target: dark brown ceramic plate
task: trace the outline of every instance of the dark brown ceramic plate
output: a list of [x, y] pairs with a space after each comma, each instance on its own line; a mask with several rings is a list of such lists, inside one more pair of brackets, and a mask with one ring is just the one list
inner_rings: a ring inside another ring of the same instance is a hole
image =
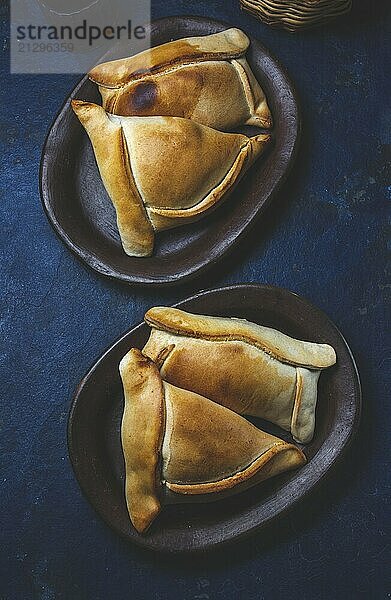
[[[301, 469], [281, 475], [237, 495], [213, 503], [169, 506], [163, 508], [162, 512], [145, 535], [139, 535], [131, 525], [126, 508], [124, 494], [124, 467], [120, 439], [120, 424], [123, 408], [123, 395], [118, 369], [119, 361], [131, 347], [142, 348], [149, 334], [149, 327], [142, 323], [130, 330], [100, 357], [79, 385], [71, 407], [68, 426], [68, 443], [71, 460], [76, 476], [85, 495], [96, 510], [115, 531], [145, 548], [168, 552], [184, 552], [205, 550], [242, 537], [269, 524], [298, 502], [323, 478], [345, 449], [358, 426], [361, 402], [360, 382], [354, 360], [345, 339], [327, 316], [304, 299], [284, 289], [257, 285], [240, 285], [202, 292], [175, 305], [189, 311], [211, 315], [233, 316], [245, 318], [257, 323], [274, 327], [290, 335], [301, 339], [332, 344], [337, 353], [337, 364], [323, 372], [320, 378], [315, 434], [312, 442], [303, 448], [309, 462]], [[289, 434], [260, 420], [254, 420], [255, 424], [288, 440]]]
[[[172, 284], [193, 277], [208, 266], [214, 263], [233, 246], [269, 203], [285, 179], [296, 153], [300, 126], [295, 94], [284, 70], [258, 41], [252, 40], [248, 59], [267, 96], [274, 120], [273, 143], [267, 154], [259, 159], [229, 198], [211, 214], [198, 222], [157, 234], [154, 256], [146, 258], [129, 257], [123, 251], [117, 229], [114, 209], [102, 184], [88, 138], [70, 107], [70, 99], [75, 98], [101, 103], [97, 86], [84, 77], [71, 93], [50, 129], [42, 154], [40, 178], [41, 194], [46, 213], [55, 231], [70, 249], [88, 265], [100, 273], [129, 283], [150, 284]], [[154, 22], [151, 26], [151, 44], [157, 45], [176, 38], [208, 34], [225, 29], [230, 25], [199, 18], [173, 17]]]

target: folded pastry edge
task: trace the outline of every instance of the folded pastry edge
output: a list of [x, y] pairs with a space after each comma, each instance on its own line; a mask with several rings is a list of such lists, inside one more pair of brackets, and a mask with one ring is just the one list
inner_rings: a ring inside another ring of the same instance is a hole
[[142, 354], [140, 350], [133, 348], [122, 358], [119, 364], [119, 370], [123, 385], [125, 401], [124, 411], [121, 426], [121, 439], [125, 464], [125, 495], [129, 516], [136, 530], [140, 533], [145, 532], [160, 512], [161, 504], [159, 499], [161, 446], [163, 441], [165, 416], [163, 383], [157, 368], [149, 358]]
[[[286, 471], [295, 469], [307, 462], [305, 455], [302, 450], [292, 444], [282, 441], [273, 444], [273, 446], [267, 450], [244, 469], [229, 477], [217, 481], [201, 483], [192, 483], [190, 484], [165, 481], [165, 486], [171, 491], [179, 494], [190, 495], [195, 495], [222, 492], [244, 483], [253, 477], [257, 476], [257, 483]], [[266, 469], [263, 473], [261, 469]]]
[[[138, 80], [156, 74], [181, 63], [188, 64], [213, 60], [229, 60], [244, 55], [250, 43], [249, 39], [245, 33], [237, 28], [229, 28], [220, 32], [204, 36], [195, 36], [172, 41], [148, 49], [133, 56], [102, 63], [94, 67], [88, 74], [89, 79], [101, 87], [113, 89], [120, 89], [131, 81]], [[218, 41], [214, 49], [212, 44], [209, 49], [211, 38]]]
[[315, 426], [315, 414], [318, 396], [318, 382], [321, 370], [313, 371], [300, 367], [296, 367], [296, 391], [292, 413], [290, 430], [293, 437], [296, 442], [303, 444], [309, 443], [313, 437]]
[[[96, 162], [107, 193], [116, 210], [117, 224], [123, 248], [126, 254], [130, 256], [144, 257], [152, 255], [154, 243], [154, 230], [134, 181], [130, 166], [128, 151], [121, 124], [110, 121], [106, 111], [100, 106], [93, 103], [75, 99], [70, 102], [73, 110], [86, 131], [93, 147]], [[110, 143], [102, 141], [102, 134], [110, 139]], [[107, 148], [111, 148], [109, 158]]]
[[[181, 336], [185, 336], [212, 341], [242, 341], [260, 349], [276, 359], [296, 367], [305, 367], [316, 370], [326, 368], [336, 363], [336, 354], [334, 348], [328, 344], [304, 341], [293, 338], [277, 330], [252, 323], [244, 319], [233, 317], [222, 317], [225, 327], [230, 330], [219, 331], [218, 326], [214, 328], [219, 317], [213, 317], [188, 313], [174, 307], [152, 307], [145, 313], [144, 320], [149, 326]], [[284, 343], [288, 343], [293, 347], [289, 351], [281, 349]], [[264, 339], [267, 335], [276, 337], [278, 343]], [[250, 331], [255, 327], [257, 331]], [[202, 321], [201, 325], [196, 321]]]
[[[269, 129], [273, 126], [273, 121], [271, 112], [267, 102], [266, 96], [258, 81], [254, 75], [249, 64], [245, 58], [231, 60], [231, 63], [234, 67], [242, 84], [245, 96], [249, 109], [250, 116], [245, 125], [251, 125]], [[257, 90], [259, 98], [257, 103], [255, 96], [255, 90]]]

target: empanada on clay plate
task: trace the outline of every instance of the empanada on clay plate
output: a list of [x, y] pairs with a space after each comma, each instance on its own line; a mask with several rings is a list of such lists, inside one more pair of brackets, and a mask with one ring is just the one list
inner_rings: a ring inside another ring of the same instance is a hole
[[237, 414], [195, 393], [181, 389], [163, 381], [155, 364], [137, 349], [131, 349], [120, 362], [120, 372], [124, 389], [125, 403], [121, 431], [122, 444], [125, 463], [125, 495], [130, 518], [137, 531], [144, 532], [156, 517], [164, 503], [192, 502], [196, 497], [210, 500], [222, 498], [222, 494], [236, 493], [267, 478], [302, 465], [307, 461], [302, 451], [293, 445], [260, 430]]
[[167, 382], [200, 394], [241, 414], [259, 417], [272, 422], [291, 432], [296, 442], [309, 443], [314, 434], [318, 378], [322, 370], [334, 364], [336, 360], [335, 350], [329, 345], [296, 340], [276, 330], [251, 323], [243, 319], [204, 316], [188, 313], [175, 308], [155, 307], [146, 312], [145, 321], [153, 328], [143, 352], [159, 365], [161, 375]]
[[243, 174], [263, 151], [270, 139], [270, 135], [262, 134], [250, 138], [241, 134], [220, 132], [187, 119], [172, 117], [120, 117], [107, 114], [103, 108], [91, 103], [73, 100], [72, 107], [90, 137], [101, 176], [108, 194], [116, 210], [118, 227], [124, 251], [131, 256], [150, 256], [153, 251], [155, 232], [197, 220], [213, 209], [230, 192]]
[[98, 84], [104, 108], [110, 113], [127, 116], [137, 116], [160, 115], [185, 117], [216, 129], [229, 130], [244, 124], [267, 128], [271, 127], [272, 117], [264, 94], [245, 57], [250, 41], [240, 29], [232, 28], [215, 34], [176, 40], [147, 50], [135, 56], [100, 64], [89, 73], [90, 79]]

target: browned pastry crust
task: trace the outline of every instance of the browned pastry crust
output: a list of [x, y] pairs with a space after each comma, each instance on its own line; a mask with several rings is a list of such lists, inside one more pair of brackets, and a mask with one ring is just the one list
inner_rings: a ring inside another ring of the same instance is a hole
[[271, 127], [272, 117], [263, 91], [244, 57], [249, 45], [249, 38], [240, 29], [232, 28], [216, 34], [177, 40], [152, 48], [134, 56], [97, 65], [89, 74], [90, 79], [98, 84], [104, 108], [113, 114], [128, 116], [178, 116], [188, 118], [217, 129], [229, 130], [246, 123], [265, 128]]
[[89, 135], [104, 185], [116, 209], [119, 231], [125, 252], [133, 256], [150, 256], [153, 250], [154, 232], [170, 228], [199, 219], [227, 195], [249, 167], [262, 152], [270, 140], [270, 136], [263, 134], [250, 138], [244, 135], [224, 133], [185, 119], [174, 117], [121, 117], [108, 115], [102, 107], [86, 102], [72, 101], [72, 107]]
[[93, 104], [77, 100], [72, 100], [72, 108], [89, 135], [91, 141], [102, 180], [116, 210], [118, 227], [124, 249], [127, 254], [135, 256], [147, 256], [152, 253], [154, 238], [154, 232], [133, 177], [129, 161], [128, 150], [122, 128], [108, 119], [104, 109]]
[[153, 73], [161, 72], [168, 67], [172, 67], [178, 64], [210, 60], [227, 59], [239, 57], [245, 53], [249, 45], [249, 38], [240, 30], [233, 27], [222, 32], [205, 36], [184, 38], [163, 44], [149, 49], [134, 56], [105, 63], [98, 65], [90, 71], [89, 76], [94, 82], [110, 87], [120, 87], [134, 78], [139, 79], [143, 78], [146, 72]]
[[124, 387], [125, 407], [121, 431], [126, 470], [126, 482], [125, 493], [130, 517], [136, 529], [141, 533], [150, 525], [158, 513], [164, 488], [171, 492], [170, 502], [183, 501], [185, 497], [216, 494], [229, 490], [240, 490], [244, 484], [251, 484], [304, 464], [306, 460], [304, 454], [297, 447], [258, 429], [239, 415], [195, 393], [178, 388], [162, 381], [156, 365], [138, 350], [132, 348], [120, 362], [120, 371]]
[[121, 429], [121, 437], [125, 463], [125, 495], [129, 513], [135, 528], [139, 531], [145, 530], [160, 511], [159, 493], [160, 479], [158, 470], [164, 423], [164, 393], [161, 377], [151, 361], [142, 355], [139, 350], [133, 349], [126, 354], [120, 364], [119, 368], [124, 390], [125, 403]]
[[314, 368], [325, 368], [335, 363], [335, 353], [332, 347], [327, 344], [317, 344], [295, 339], [271, 328], [260, 326], [243, 319], [235, 318], [214, 317], [192, 314], [172, 307], [155, 307], [148, 310], [145, 316], [145, 321], [153, 327], [180, 335], [216, 341], [238, 340], [249, 343], [266, 352], [276, 359], [283, 360], [292, 365]]
[[145, 320], [153, 329], [143, 352], [156, 361], [165, 380], [180, 387], [194, 391], [239, 413], [260, 417], [273, 422], [291, 432], [296, 441], [307, 443], [312, 439], [315, 423], [315, 412], [317, 397], [317, 383], [321, 370], [335, 363], [336, 357], [333, 348], [326, 344], [317, 344], [294, 339], [276, 330], [260, 326], [241, 319], [213, 317], [194, 315], [174, 308], [156, 307], [146, 313]]

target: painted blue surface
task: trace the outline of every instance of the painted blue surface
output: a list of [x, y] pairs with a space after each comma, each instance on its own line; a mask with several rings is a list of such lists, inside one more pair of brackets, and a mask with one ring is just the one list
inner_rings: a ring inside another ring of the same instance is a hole
[[[195, 14], [220, 18], [259, 38], [285, 64], [298, 89], [304, 116], [304, 133], [297, 166], [278, 201], [232, 256], [191, 284], [167, 290], [130, 288], [101, 278], [78, 262], [54, 235], [42, 211], [38, 188], [38, 165], [45, 134], [59, 106], [78, 78], [73, 76], [9, 76], [8, 71], [7, 10], [2, 2], [2, 61], [0, 134], [2, 172], [1, 205], [1, 402], [1, 557], [0, 596], [1, 600], [130, 598], [138, 600], [280, 599], [390, 598], [389, 563], [389, 446], [391, 414], [390, 381], [390, 270], [386, 263], [390, 250], [390, 192], [387, 197], [386, 156], [390, 140], [389, 90], [385, 67], [389, 62], [386, 10], [388, 2], [355, 1], [352, 15], [323, 29], [296, 36], [270, 29], [240, 11], [236, 1], [155, 0], [153, 15]], [[142, 319], [145, 309], [156, 303], [170, 303], [203, 288], [250, 280], [284, 286], [304, 295], [327, 312], [346, 336], [359, 365], [363, 387], [363, 414], [361, 432], [347, 457], [326, 483], [270, 532], [207, 557], [188, 560], [171, 560], [145, 554], [116, 537], [98, 518], [81, 495], [67, 458], [66, 423], [71, 394], [91, 362], [122, 332]]]

